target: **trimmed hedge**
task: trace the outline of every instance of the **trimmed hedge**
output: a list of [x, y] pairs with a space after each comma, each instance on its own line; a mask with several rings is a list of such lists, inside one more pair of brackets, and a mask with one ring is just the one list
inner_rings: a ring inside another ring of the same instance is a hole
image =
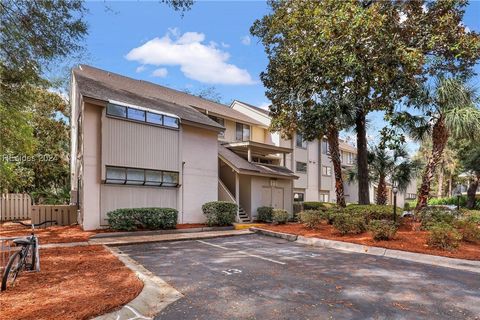
[[324, 210], [328, 209], [333, 208], [336, 206], [334, 203], [323, 202], [307, 201], [308, 202], [303, 202], [303, 209], [304, 211], [311, 210]]
[[137, 229], [139, 227], [146, 229], [174, 229], [176, 226], [178, 214], [178, 210], [171, 208], [127, 208], [123, 209], [118, 209], [107, 213], [107, 219], [111, 228], [117, 230], [124, 230], [128, 231]]
[[280, 224], [284, 224], [288, 221], [289, 217], [289, 215], [287, 211], [282, 209], [273, 209], [272, 216], [272, 221], [275, 223]]
[[225, 226], [232, 225], [235, 220], [238, 208], [237, 204], [231, 202], [223, 201], [211, 201], [213, 202], [208, 202], [202, 205], [202, 210], [207, 219], [206, 223], [209, 226]]
[[377, 241], [384, 240], [392, 240], [395, 235], [397, 231], [397, 227], [395, 223], [393, 221], [383, 220], [371, 220], [368, 226], [368, 230], [372, 233], [373, 239]]
[[441, 222], [449, 225], [453, 225], [456, 220], [456, 216], [454, 211], [448, 209], [435, 207], [426, 207], [421, 210], [418, 214], [421, 221], [421, 227], [420, 225], [421, 230], [428, 230], [434, 225]]
[[455, 228], [448, 224], [444, 222], [437, 222], [430, 227], [430, 233], [427, 240], [427, 244], [434, 247], [444, 250], [452, 250], [458, 247], [461, 240], [462, 240], [462, 236]]
[[333, 227], [339, 232], [343, 235], [348, 234], [357, 234], [362, 233], [366, 231], [366, 225], [364, 216], [345, 213], [337, 213], [333, 218]]
[[326, 211], [316, 210], [306, 210], [299, 213], [299, 219], [301, 223], [302, 223], [308, 228], [314, 229], [318, 227], [324, 220], [328, 220], [328, 215]]
[[265, 206], [261, 207], [258, 207], [257, 210], [257, 220], [260, 221], [267, 222], [271, 222], [272, 220], [273, 207]]
[[[459, 198], [456, 196], [452, 197], [438, 198], [432, 198], [428, 200], [428, 205], [453, 205], [457, 206]], [[462, 195], [461, 197], [460, 195], [460, 207], [466, 207], [467, 201], [467, 196]], [[480, 209], [480, 199], [476, 199], [474, 207], [476, 208], [474, 209]]]

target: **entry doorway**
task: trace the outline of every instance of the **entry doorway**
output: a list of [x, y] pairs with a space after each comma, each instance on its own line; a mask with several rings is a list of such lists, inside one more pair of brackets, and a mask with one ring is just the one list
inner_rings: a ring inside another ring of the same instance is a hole
[[284, 209], [284, 188], [279, 187], [263, 186], [262, 189], [262, 205], [264, 206], [268, 206], [272, 207], [276, 209]]

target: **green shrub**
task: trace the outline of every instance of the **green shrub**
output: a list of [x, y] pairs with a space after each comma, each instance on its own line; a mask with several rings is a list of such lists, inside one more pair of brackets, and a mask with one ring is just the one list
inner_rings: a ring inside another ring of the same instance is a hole
[[264, 206], [262, 207], [258, 207], [257, 210], [257, 220], [259, 221], [268, 222], [272, 221], [272, 217], [273, 207]]
[[397, 227], [395, 223], [393, 221], [385, 220], [371, 220], [368, 226], [368, 230], [372, 233], [373, 239], [377, 241], [382, 240], [392, 240], [395, 235], [397, 231]]
[[[364, 205], [352, 204], [343, 209], [345, 213], [350, 214], [359, 215], [364, 217], [367, 223], [371, 220], [393, 220], [393, 206], [389, 205]], [[402, 211], [402, 207], [397, 207], [397, 218], [399, 218]]]
[[176, 209], [168, 208], [128, 208], [124, 209], [118, 209], [107, 213], [107, 219], [111, 228], [117, 230], [124, 230], [128, 231], [137, 229], [139, 227], [147, 229], [172, 229], [176, 227], [178, 212]]
[[480, 210], [475, 210], [461, 209], [461, 214], [463, 218], [474, 223], [479, 224], [480, 224]]
[[362, 233], [366, 231], [366, 225], [364, 217], [357, 215], [350, 214], [344, 213], [337, 213], [333, 218], [333, 227], [343, 235], [350, 233], [353, 234], [357, 234]]
[[426, 207], [421, 210], [418, 214], [421, 221], [421, 227], [420, 225], [421, 230], [430, 230], [431, 226], [437, 223], [442, 222], [452, 226], [456, 219], [455, 214], [451, 210], [443, 208], [433, 207]]
[[272, 221], [275, 223], [280, 224], [284, 224], [288, 221], [289, 217], [289, 215], [287, 211], [282, 209], [273, 209], [272, 216]]
[[459, 231], [462, 236], [462, 240], [469, 242], [476, 242], [480, 241], [480, 231], [479, 227], [476, 223], [469, 220], [468, 220], [457, 221], [456, 226], [459, 230]]
[[206, 223], [209, 226], [225, 226], [232, 225], [235, 220], [238, 208], [237, 204], [232, 202], [222, 201], [211, 201], [213, 202], [208, 202], [202, 205], [202, 210], [207, 219]]
[[427, 240], [427, 245], [434, 247], [444, 250], [452, 250], [458, 247], [459, 243], [462, 238], [461, 234], [456, 230], [450, 224], [443, 222], [437, 222], [430, 227], [430, 233]]
[[299, 216], [300, 222], [304, 224], [307, 228], [317, 228], [322, 222], [323, 221], [328, 220], [328, 216], [325, 211], [317, 210], [306, 210], [301, 212], [300, 211]]
[[309, 201], [303, 203], [303, 209], [304, 211], [309, 210], [323, 210], [332, 208], [336, 206], [334, 203], [325, 202], [321, 202]]
[[409, 202], [405, 202], [404, 206], [403, 210], [404, 208], [404, 211], [410, 211], [411, 209], [410, 203]]
[[458, 202], [458, 200], [460, 200], [460, 207], [465, 207], [467, 202], [467, 197], [465, 196], [460, 196], [460, 199], [456, 196], [452, 197], [438, 198], [431, 198], [427, 201], [429, 206], [436, 205], [453, 205], [457, 206]]

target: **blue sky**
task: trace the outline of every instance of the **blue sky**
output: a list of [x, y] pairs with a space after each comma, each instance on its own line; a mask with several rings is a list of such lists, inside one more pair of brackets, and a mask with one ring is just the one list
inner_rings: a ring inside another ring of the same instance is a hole
[[[237, 99], [260, 106], [268, 105], [268, 101], [264, 94], [264, 88], [259, 79], [260, 72], [266, 68], [268, 62], [262, 46], [257, 39], [250, 36], [249, 29], [255, 20], [268, 13], [270, 7], [263, 1], [196, 1], [190, 11], [183, 16], [158, 1], [146, 2], [118, 1], [87, 2], [89, 33], [85, 45], [89, 58], [84, 62], [100, 68], [182, 90], [187, 89], [194, 92], [214, 85], [225, 103], [229, 103], [232, 99]], [[466, 11], [464, 24], [472, 30], [480, 31], [480, 1], [472, 1]], [[383, 126], [382, 115], [373, 113], [370, 117], [370, 133], [373, 137]], [[480, 78], [476, 77], [472, 82], [480, 86]], [[480, 64], [475, 68], [480, 74]]]

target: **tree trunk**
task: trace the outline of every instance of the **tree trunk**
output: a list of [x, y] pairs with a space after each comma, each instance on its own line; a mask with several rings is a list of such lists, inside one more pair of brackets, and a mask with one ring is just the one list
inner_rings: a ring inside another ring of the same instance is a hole
[[476, 192], [478, 188], [480, 181], [480, 172], [476, 174], [476, 175], [470, 183], [467, 192], [467, 208], [470, 209], [474, 209], [475, 205], [476, 197]]
[[377, 195], [376, 204], [381, 205], [386, 205], [387, 203], [387, 192], [385, 176], [381, 175], [380, 176], [377, 189]]
[[357, 111], [356, 120], [357, 144], [357, 159], [358, 181], [358, 200], [359, 204], [370, 204], [369, 195], [369, 189], [367, 149], [366, 124], [366, 117], [364, 111]]
[[436, 165], [441, 161], [444, 149], [447, 143], [448, 137], [448, 131], [445, 125], [443, 117], [440, 117], [437, 121], [433, 127], [432, 134], [432, 153], [428, 159], [427, 163], [422, 176], [422, 182], [418, 191], [418, 194], [416, 210], [417, 211], [421, 209], [427, 205], [430, 191], [431, 182], [434, 176]]
[[340, 153], [339, 146], [339, 131], [335, 128], [329, 128], [327, 134], [327, 138], [329, 145], [329, 149], [331, 160], [333, 164], [335, 180], [336, 202], [338, 206], [342, 207], [346, 206], [343, 181], [341, 163]]
[[444, 161], [442, 161], [442, 164], [439, 169], [438, 181], [438, 185], [437, 196], [439, 198], [443, 197], [443, 191], [444, 173]]
[[453, 180], [453, 176], [451, 173], [449, 177], [448, 192], [448, 197], [452, 197], [452, 192]]

